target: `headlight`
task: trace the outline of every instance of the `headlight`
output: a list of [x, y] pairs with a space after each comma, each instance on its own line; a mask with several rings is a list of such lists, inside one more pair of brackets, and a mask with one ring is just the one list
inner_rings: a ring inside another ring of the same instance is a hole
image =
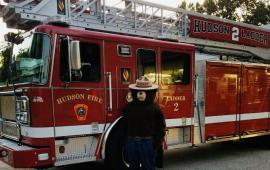
[[18, 97], [16, 101], [16, 117], [17, 121], [24, 124], [28, 124], [30, 123], [29, 106], [29, 102], [28, 97], [24, 96], [20, 96], [22, 97]]

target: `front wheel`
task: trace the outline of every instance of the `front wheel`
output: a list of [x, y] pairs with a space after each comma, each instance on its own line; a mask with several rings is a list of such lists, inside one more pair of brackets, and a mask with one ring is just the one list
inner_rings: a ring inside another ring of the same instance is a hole
[[123, 125], [120, 121], [113, 130], [109, 136], [106, 146], [105, 161], [109, 169], [116, 170], [126, 170], [128, 167], [128, 163], [126, 162], [125, 155], [125, 149], [126, 137]]

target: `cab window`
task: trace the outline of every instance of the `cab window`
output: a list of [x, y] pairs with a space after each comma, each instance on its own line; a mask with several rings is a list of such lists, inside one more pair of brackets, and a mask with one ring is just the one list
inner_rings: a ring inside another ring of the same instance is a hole
[[154, 50], [144, 49], [138, 49], [137, 54], [137, 77], [144, 76], [148, 78], [151, 82], [156, 82], [156, 54]]
[[[80, 42], [80, 46], [81, 64], [82, 65], [80, 70], [72, 71], [71, 72], [71, 81], [92, 82], [100, 82], [101, 78], [101, 72], [100, 74], [101, 69], [100, 60], [100, 47], [98, 44], [85, 42]], [[68, 42], [66, 39], [62, 39], [60, 47], [60, 79], [63, 81], [69, 81], [70, 77], [69, 65], [68, 54]]]
[[167, 85], [184, 85], [189, 84], [190, 80], [190, 55], [188, 54], [176, 52], [168, 51], [163, 51], [161, 55], [161, 74], [162, 84]]

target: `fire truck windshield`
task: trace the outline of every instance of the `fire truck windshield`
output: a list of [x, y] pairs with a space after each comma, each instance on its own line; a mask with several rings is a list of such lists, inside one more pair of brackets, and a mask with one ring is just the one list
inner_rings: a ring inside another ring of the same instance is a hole
[[10, 84], [11, 83], [15, 84], [22, 83], [27, 83], [44, 84], [47, 82], [48, 72], [48, 67], [50, 52], [50, 38], [48, 35], [40, 33], [36, 33], [34, 34], [29, 35], [31, 36], [26, 37], [22, 43], [17, 45], [15, 43], [13, 48], [12, 63], [12, 76]]

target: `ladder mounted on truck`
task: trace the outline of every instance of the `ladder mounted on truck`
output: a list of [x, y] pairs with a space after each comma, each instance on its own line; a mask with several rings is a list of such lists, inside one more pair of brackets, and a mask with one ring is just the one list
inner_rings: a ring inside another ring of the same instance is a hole
[[[195, 44], [199, 49], [211, 51], [217, 51], [222, 48], [225, 54], [227, 49], [229, 51], [235, 51], [236, 55], [243, 56], [254, 55], [270, 61], [270, 31], [266, 29], [251, 25], [218, 18], [217, 17], [202, 15], [202, 14], [178, 8], [173, 8], [139, 0], [5, 0], [6, 4], [0, 4], [0, 15], [7, 24], [7, 27], [28, 30], [40, 23], [56, 20], [66, 21], [71, 26], [94, 30], [118, 33], [159, 39], [172, 40], [186, 43]], [[252, 44], [238, 43], [236, 33], [243, 35], [243, 27], [247, 30], [245, 36], [255, 40]], [[233, 40], [227, 40], [218, 40], [219, 33], [228, 33], [227, 26], [239, 28], [231, 31], [229, 36]], [[202, 33], [216, 32], [217, 38], [213, 39], [211, 35], [206, 36], [199, 36], [198, 30]], [[257, 46], [256, 42], [262, 43], [262, 46]], [[197, 23], [198, 28], [195, 28]]]

